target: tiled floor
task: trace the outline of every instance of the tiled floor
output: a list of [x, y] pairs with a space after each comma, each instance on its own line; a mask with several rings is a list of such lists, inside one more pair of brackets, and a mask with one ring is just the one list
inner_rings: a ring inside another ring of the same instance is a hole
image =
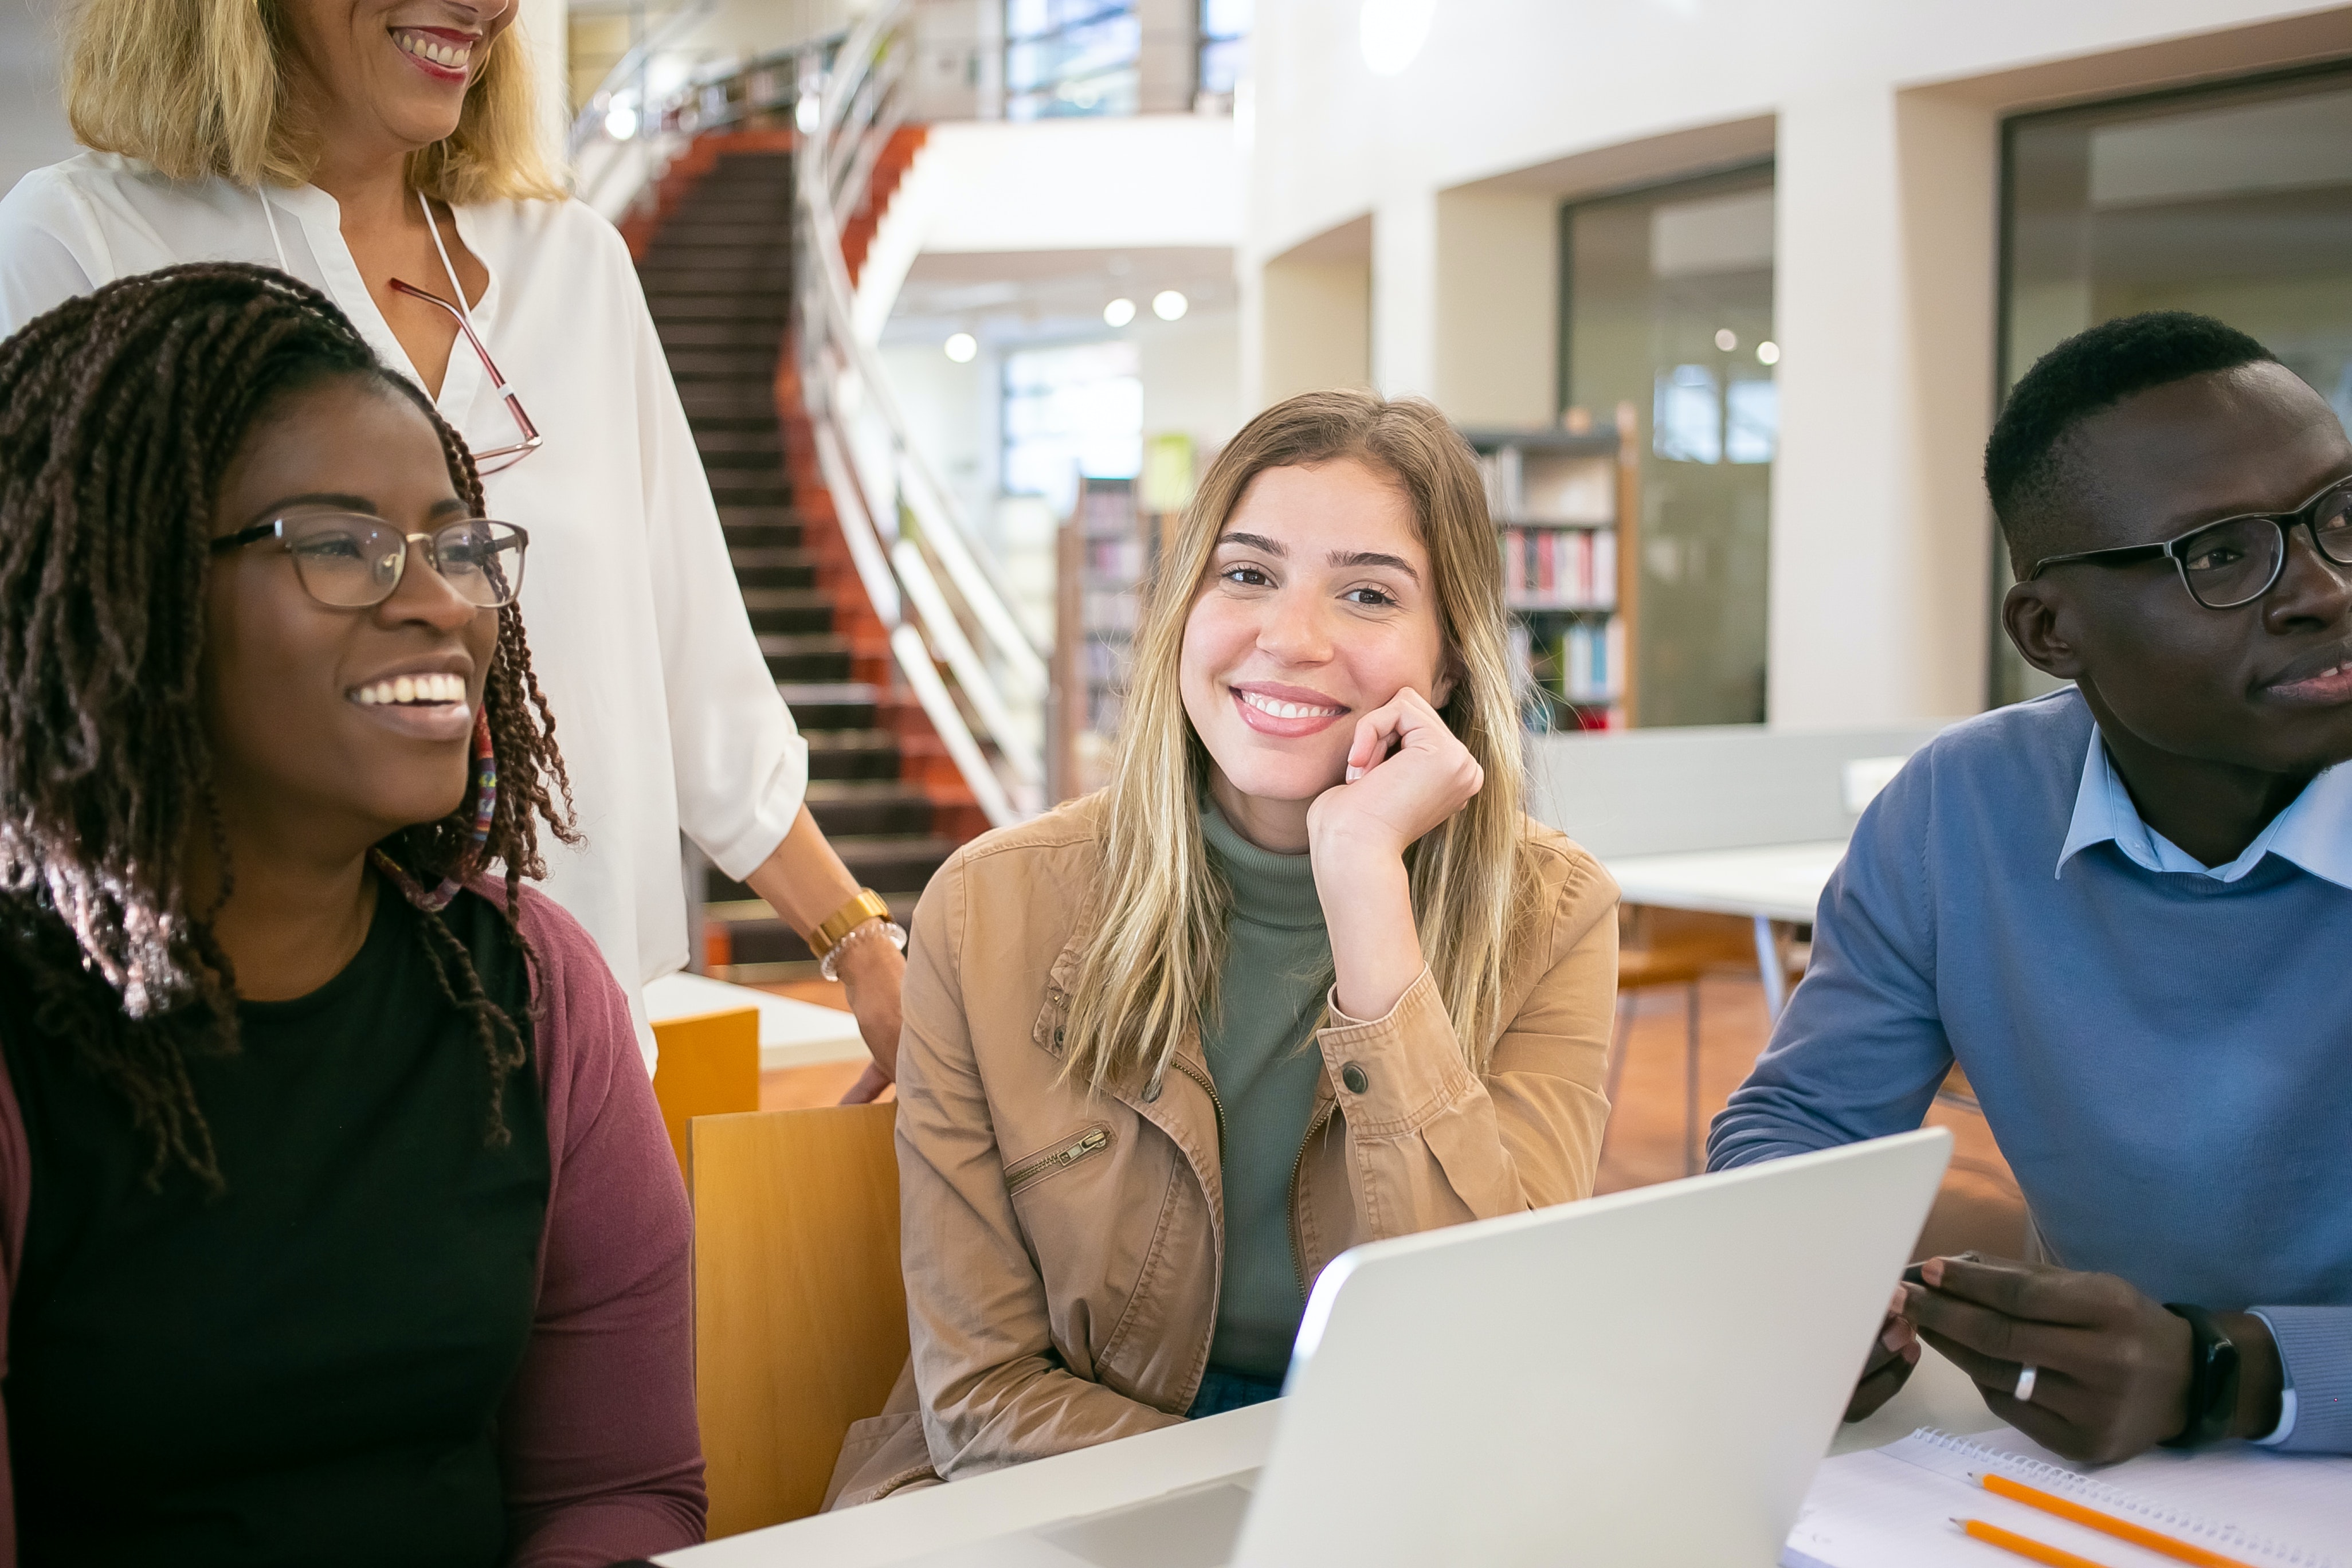
[[[1623, 1073], [1601, 1153], [1597, 1188], [1604, 1193], [1673, 1179], [1685, 1174], [1685, 991], [1663, 988], [1629, 997]], [[2015, 1257], [2021, 1244], [2023, 1218], [2014, 1183], [1980, 1117], [1939, 1105], [1929, 1115], [1930, 1123], [1951, 1127], [1957, 1139], [1954, 1163], [1916, 1255], [1927, 1256], [1970, 1247]], [[1706, 1123], [1745, 1076], [1768, 1033], [1759, 984], [1728, 969], [1701, 983], [1698, 1142], [1703, 1142]], [[761, 1109], [795, 1109], [834, 1104], [858, 1077], [858, 1063], [786, 1069], [762, 1075]], [[839, 985], [812, 979], [770, 987], [805, 1001], [845, 1008]]]

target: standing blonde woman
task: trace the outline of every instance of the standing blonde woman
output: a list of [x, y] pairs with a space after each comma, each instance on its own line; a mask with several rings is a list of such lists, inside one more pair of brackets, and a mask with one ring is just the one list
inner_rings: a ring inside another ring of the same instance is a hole
[[1601, 1089], [1615, 987], [1614, 884], [1584, 851], [1527, 817], [1495, 541], [1472, 453], [1429, 404], [1336, 391], [1295, 397], [1252, 420], [1213, 465], [1167, 555], [1139, 631], [1118, 771], [1108, 791], [966, 847], [936, 878], [919, 907], [907, 991], [898, 1130], [912, 1362], [888, 1415], [854, 1429], [836, 1472], [836, 1501], [861, 1501], [936, 1478], [957, 1479], [1250, 1403], [1277, 1393], [1309, 1284], [1349, 1245], [1588, 1196], [1607, 1108]]
[[[388, 364], [420, 386], [478, 458], [492, 512], [525, 522], [536, 542], [527, 601], [543, 686], [561, 720], [581, 844], [551, 851], [546, 890], [586, 927], [622, 983], [647, 1051], [642, 984], [685, 963], [689, 952], [678, 861], [679, 829], [804, 933], [850, 906], [860, 891], [803, 805], [808, 755], [762, 660], [733, 577], [711, 494], [630, 258], [614, 228], [563, 192], [541, 152], [530, 70], [510, 0], [79, 0], [72, 16], [64, 97], [83, 154], [27, 176], [0, 205], [0, 337], [59, 302], [117, 279], [189, 261], [266, 264], [322, 289]], [[839, 967], [876, 1061], [862, 1092], [877, 1092], [897, 1047], [901, 959], [877, 920], [842, 948]]]

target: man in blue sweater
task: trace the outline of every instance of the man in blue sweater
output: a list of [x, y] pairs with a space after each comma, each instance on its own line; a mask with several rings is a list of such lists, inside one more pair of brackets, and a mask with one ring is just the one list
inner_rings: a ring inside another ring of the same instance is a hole
[[2352, 443], [2330, 406], [2252, 339], [2202, 317], [2167, 312], [2113, 321], [2067, 341], [2020, 381], [1989, 442], [1985, 477], [2018, 576], [2001, 614], [2024, 659], [2074, 688], [1952, 727], [1915, 757], [1865, 814], [1818, 908], [1812, 963], [1750, 1077], [1712, 1127], [1709, 1167], [1730, 1167], [1916, 1127], [1955, 1058], [1964, 1069], [2028, 1202], [2033, 1260], [1936, 1258], [1908, 1285], [1849, 1414], [1864, 1415], [1894, 1392], [1919, 1354], [1911, 1330], [1968, 1372], [1994, 1413], [2063, 1455], [2095, 1460], [2233, 1436], [2300, 1450], [2352, 1452]]

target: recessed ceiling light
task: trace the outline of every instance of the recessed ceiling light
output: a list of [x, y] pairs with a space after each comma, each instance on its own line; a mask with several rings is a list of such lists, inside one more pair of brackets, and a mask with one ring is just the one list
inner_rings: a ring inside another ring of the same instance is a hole
[[1776, 342], [1769, 341], [1759, 342], [1755, 352], [1757, 359], [1763, 364], [1771, 365], [1777, 363], [1780, 357], [1780, 352]]
[[1718, 350], [1727, 353], [1734, 352], [1738, 346], [1738, 333], [1727, 328], [1717, 330], [1714, 336], [1714, 342]]
[[1121, 297], [1114, 299], [1106, 305], [1103, 311], [1103, 318], [1107, 324], [1115, 328], [1124, 327], [1135, 319], [1138, 308], [1132, 300]]
[[1171, 321], [1181, 319], [1189, 309], [1189, 300], [1181, 291], [1168, 289], [1156, 294], [1151, 302], [1154, 314], [1162, 320]]
[[959, 331], [946, 338], [943, 347], [946, 356], [957, 364], [969, 363], [976, 357], [978, 346], [975, 339], [971, 333]]

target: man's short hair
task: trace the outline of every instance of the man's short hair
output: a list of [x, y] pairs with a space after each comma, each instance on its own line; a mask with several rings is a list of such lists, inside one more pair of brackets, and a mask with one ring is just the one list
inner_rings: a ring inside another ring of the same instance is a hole
[[2138, 393], [2200, 374], [2275, 361], [2275, 356], [2253, 338], [2212, 318], [2184, 311], [2157, 311], [2112, 320], [2068, 338], [2039, 359], [2012, 389], [1989, 439], [1984, 460], [1984, 479], [2013, 563], [2021, 576], [2047, 549], [2050, 510], [2083, 494], [2088, 487], [2067, 449], [2069, 435], [2085, 419]]

